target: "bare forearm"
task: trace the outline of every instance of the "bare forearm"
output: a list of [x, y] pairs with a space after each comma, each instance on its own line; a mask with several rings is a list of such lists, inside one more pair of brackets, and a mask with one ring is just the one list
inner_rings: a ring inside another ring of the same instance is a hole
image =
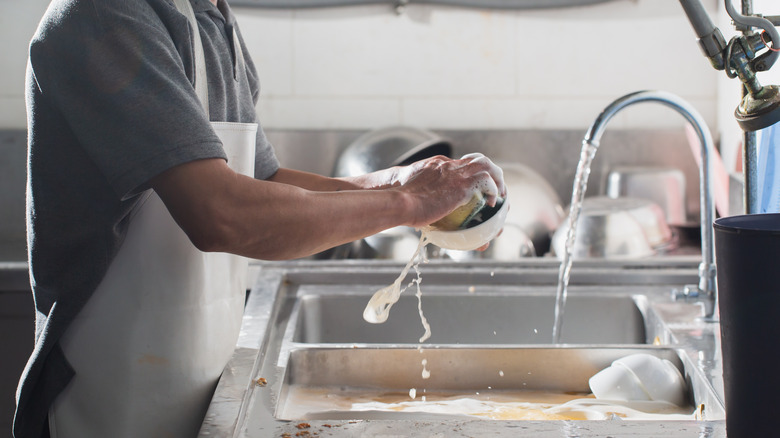
[[221, 159], [207, 159], [179, 165], [154, 178], [151, 183], [177, 222], [196, 246], [203, 251], [229, 252], [254, 258], [271, 260], [298, 258], [371, 235], [388, 228], [401, 225], [421, 227], [440, 219], [470, 199], [474, 190], [480, 189], [492, 199], [505, 194], [501, 171], [482, 155], [457, 160], [435, 157], [403, 167], [398, 167], [351, 179], [336, 179], [282, 169], [268, 181], [260, 181], [234, 172]]
[[[303, 175], [284, 171], [274, 179], [286, 182], [262, 181], [231, 173], [221, 162], [191, 163], [202, 182], [202, 187], [192, 187], [192, 180], [178, 179], [175, 174], [168, 177], [167, 184], [159, 184], [155, 187], [176, 219], [194, 243], [202, 250], [234, 253], [253, 258], [270, 260], [289, 259], [307, 256], [337, 245], [356, 240], [402, 223], [410, 217], [411, 206], [407, 195], [397, 190], [349, 190], [351, 186], [341, 181], [309, 174]], [[320, 186], [334, 191], [312, 191], [293, 184], [297, 183], [305, 187]], [[180, 196], [185, 190], [198, 195], [186, 197]]]
[[370, 174], [354, 177], [334, 178], [326, 177], [312, 173], [289, 169], [281, 168], [268, 180], [270, 181], [293, 185], [304, 189], [316, 191], [339, 191], [346, 190], [379, 189], [388, 188], [397, 185], [397, 170], [394, 168], [378, 171]]
[[[240, 194], [240, 203], [252, 207], [238, 209], [225, 218], [230, 223], [231, 237], [224, 241], [226, 246], [217, 250], [263, 259], [290, 259], [310, 255], [338, 245], [356, 240], [388, 228], [402, 224], [402, 219], [409, 216], [403, 193], [391, 190], [343, 190], [335, 192], [311, 191], [287, 185], [251, 181], [246, 187], [247, 191]], [[224, 206], [238, 205], [239, 202], [227, 202]]]

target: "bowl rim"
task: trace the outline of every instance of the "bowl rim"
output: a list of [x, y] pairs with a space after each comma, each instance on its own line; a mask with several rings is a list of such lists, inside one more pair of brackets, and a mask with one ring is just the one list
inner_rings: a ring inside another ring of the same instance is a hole
[[443, 249], [467, 251], [479, 248], [494, 239], [500, 232], [503, 228], [509, 208], [509, 203], [508, 199], [504, 199], [502, 204], [491, 218], [480, 224], [469, 228], [459, 230], [449, 231], [436, 230], [428, 226], [422, 228], [423, 235], [426, 236], [429, 242]]

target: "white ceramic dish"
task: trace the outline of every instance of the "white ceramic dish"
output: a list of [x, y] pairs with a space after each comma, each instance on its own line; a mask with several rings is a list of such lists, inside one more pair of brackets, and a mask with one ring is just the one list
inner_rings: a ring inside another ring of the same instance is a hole
[[477, 225], [463, 229], [452, 231], [443, 231], [434, 229], [430, 227], [424, 227], [423, 231], [427, 236], [430, 242], [444, 249], [465, 251], [477, 249], [483, 246], [495, 238], [501, 231], [504, 225], [509, 207], [509, 202], [504, 200], [493, 215], [485, 221]]
[[686, 396], [685, 391], [686, 387], [684, 379], [678, 368], [668, 361], [649, 354], [633, 354], [614, 361], [611, 366], [594, 375], [589, 381], [589, 386], [597, 399], [631, 401], [663, 401], [680, 406], [684, 405]]

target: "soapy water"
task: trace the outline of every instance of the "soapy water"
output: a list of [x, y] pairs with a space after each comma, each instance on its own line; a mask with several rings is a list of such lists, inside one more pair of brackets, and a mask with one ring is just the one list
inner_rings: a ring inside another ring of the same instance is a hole
[[362, 389], [334, 388], [319, 388], [292, 386], [290, 390], [285, 408], [285, 419], [303, 419], [321, 412], [347, 411], [354, 412], [409, 412], [457, 415], [493, 420], [531, 420], [535, 421], [554, 420], [702, 420], [700, 412], [691, 406], [681, 407], [662, 401], [620, 401], [598, 400], [589, 394], [579, 394], [524, 390], [490, 390], [468, 394], [444, 392], [429, 392], [419, 398], [415, 387], [407, 392], [381, 392]]
[[[420, 285], [422, 281], [422, 277], [419, 267], [420, 263], [428, 262], [425, 256], [425, 249], [428, 243], [428, 238], [423, 230], [418, 246], [410, 260], [404, 268], [399, 276], [392, 284], [381, 289], [375, 293], [369, 301], [363, 313], [364, 320], [371, 323], [384, 323], [388, 318], [391, 307], [397, 302], [401, 294], [412, 285], [416, 286], [416, 295], [418, 302], [418, 312], [425, 332], [418, 340], [421, 345], [431, 337], [431, 328], [423, 312], [422, 305], [422, 291]], [[402, 288], [403, 282], [412, 266], [416, 274], [416, 278]], [[430, 372], [427, 368], [427, 359], [422, 359], [422, 378], [427, 380], [430, 376]], [[411, 398], [415, 399], [415, 393], [413, 388], [409, 394]], [[419, 352], [424, 352], [420, 345]]]
[[[370, 323], [377, 324], [386, 322], [391, 308], [400, 298], [401, 294], [414, 284], [416, 288], [416, 297], [418, 301], [418, 311], [424, 332], [418, 341], [421, 345], [431, 337], [431, 327], [423, 313], [422, 304], [422, 291], [420, 285], [422, 281], [422, 277], [419, 267], [421, 263], [427, 262], [425, 249], [430, 240], [423, 228], [418, 245], [411, 258], [393, 283], [375, 292], [367, 304], [363, 314], [364, 320]], [[476, 183], [470, 193], [477, 193], [481, 196], [499, 196], [499, 189], [492, 177]], [[430, 372], [427, 368], [427, 359], [422, 359], [422, 378], [427, 380], [430, 376]], [[417, 277], [405, 286], [401, 285], [413, 267]], [[488, 159], [481, 154], [470, 154], [463, 157], [465, 159], [470, 158], [474, 161]], [[503, 174], [502, 170], [491, 162], [491, 172], [500, 176]], [[479, 216], [471, 220], [479, 223], [483, 220], [488, 220]], [[503, 200], [497, 199], [496, 207], [498, 207]], [[409, 395], [414, 398], [413, 390]]]
[[[411, 258], [398, 277], [392, 284], [381, 289], [375, 293], [369, 301], [362, 315], [367, 322], [376, 324], [385, 322], [389, 316], [390, 307], [398, 301], [401, 294], [413, 284], [417, 286], [418, 308], [422, 323], [426, 331], [418, 342], [422, 343], [430, 337], [430, 328], [423, 314], [420, 300], [421, 294], [420, 284], [421, 276], [419, 269], [419, 263], [426, 262], [424, 249], [430, 241], [423, 228], [419, 244]], [[477, 162], [487, 161], [490, 169], [487, 173], [494, 175], [476, 182], [465, 196], [463, 202], [467, 202], [476, 193], [490, 197], [498, 197], [502, 195], [494, 177], [503, 182], [503, 170], [481, 153], [464, 154], [461, 159]], [[402, 288], [402, 283], [408, 274], [413, 265], [418, 278]]]
[[[418, 262], [413, 265], [417, 277], [412, 281], [416, 286], [416, 293], [415, 295], [418, 301], [418, 312], [425, 331], [424, 333], [418, 342], [421, 344], [431, 337], [431, 328], [422, 310], [422, 291], [420, 285], [422, 281], [422, 277], [419, 268], [420, 259], [425, 260], [422, 256], [418, 254]], [[423, 248], [419, 249], [420, 254], [424, 253], [425, 244], [423, 243], [424, 237], [420, 240]], [[423, 361], [423, 365], [425, 365], [425, 361]]]
[[[484, 155], [480, 153], [471, 153], [461, 157], [461, 159], [470, 159], [472, 163], [480, 162], [487, 162], [490, 168], [489, 173], [494, 175], [498, 180], [503, 181], [503, 170]], [[474, 191], [478, 191], [487, 196], [500, 196], [500, 191], [494, 179], [492, 178], [485, 178], [482, 180], [477, 182], [472, 188]], [[471, 198], [468, 195], [466, 199]]]
[[580, 159], [576, 170], [570, 207], [569, 222], [565, 243], [565, 250], [560, 266], [556, 294], [552, 343], [560, 344], [561, 333], [571, 271], [573, 260], [573, 251], [576, 235], [576, 229], [582, 206], [591, 169], [591, 165], [597, 150], [597, 146], [587, 142], [583, 142]]
[[430, 377], [430, 372], [427, 368], [427, 359], [423, 359], [421, 362], [423, 369], [421, 375], [422, 378], [425, 379], [429, 379]]
[[[424, 314], [422, 307], [422, 275], [419, 267], [421, 263], [427, 262], [425, 249], [430, 242], [426, 229], [422, 229], [420, 240], [416, 249], [409, 261], [402, 270], [400, 274], [393, 283], [380, 289], [374, 293], [364, 309], [363, 316], [364, 320], [370, 323], [377, 324], [386, 322], [391, 308], [400, 298], [401, 294], [413, 285], [416, 287], [417, 308], [424, 331], [418, 341], [421, 345], [431, 337], [431, 328]], [[406, 285], [402, 284], [413, 267], [417, 277]], [[486, 220], [493, 215], [488, 214], [484, 216], [478, 213], [471, 221], [478, 221]], [[426, 367], [426, 361], [422, 360], [423, 369], [422, 374], [424, 379], [429, 378], [430, 374]], [[503, 199], [498, 199], [494, 210], [498, 210]]]
[[[428, 243], [428, 239], [425, 233], [423, 232], [417, 247], [413, 255], [402, 271], [398, 278], [391, 284], [375, 292], [369, 301], [363, 313], [363, 317], [367, 322], [377, 324], [386, 322], [389, 316], [390, 309], [398, 300], [403, 292], [413, 285], [417, 285], [418, 299], [418, 308], [421, 316], [422, 322], [426, 332], [419, 342], [422, 342], [430, 336], [430, 329], [423, 315], [421, 305], [419, 301], [421, 294], [420, 286], [421, 276], [419, 269], [419, 264], [426, 261], [424, 250]], [[404, 280], [413, 266], [418, 277], [405, 286], [401, 286]]]

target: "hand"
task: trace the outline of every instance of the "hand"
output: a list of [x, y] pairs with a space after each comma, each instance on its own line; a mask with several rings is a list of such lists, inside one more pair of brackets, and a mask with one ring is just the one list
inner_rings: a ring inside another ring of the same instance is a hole
[[487, 191], [483, 191], [483, 194], [488, 195], [487, 200], [488, 205], [495, 206], [498, 197], [505, 198], [506, 196], [506, 187], [503, 178], [503, 170], [481, 153], [472, 153], [462, 156], [462, 160], [468, 159], [473, 163], [479, 163], [482, 165], [487, 166], [488, 172], [496, 186], [497, 191], [497, 195], [491, 193]]
[[502, 170], [482, 154], [468, 154], [458, 160], [438, 156], [422, 160], [405, 167], [398, 168], [396, 174], [397, 189], [411, 196], [414, 202], [413, 216], [407, 225], [419, 228], [442, 218], [459, 206], [469, 201], [474, 192], [478, 190], [484, 194], [489, 205], [494, 205], [498, 196], [505, 197], [506, 193]]

